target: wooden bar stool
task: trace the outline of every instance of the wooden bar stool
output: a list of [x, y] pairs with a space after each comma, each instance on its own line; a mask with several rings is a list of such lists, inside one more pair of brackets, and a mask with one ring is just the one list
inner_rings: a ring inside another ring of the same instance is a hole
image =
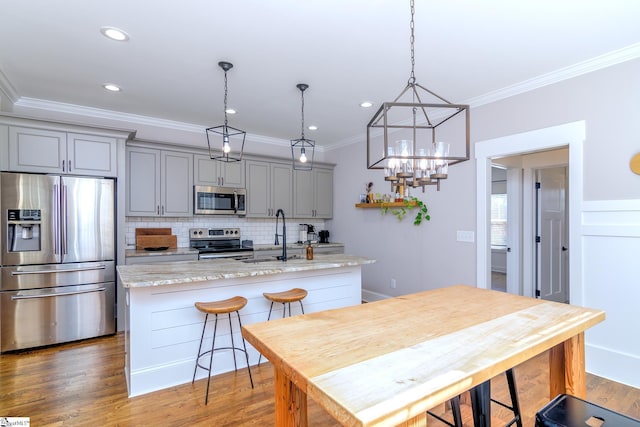
[[[267, 321], [269, 321], [272, 313], [274, 303], [281, 303], [283, 306], [283, 313], [282, 318], [286, 317], [286, 308], [289, 307], [289, 316], [291, 316], [291, 302], [299, 302], [301, 309], [303, 315], [304, 313], [304, 307], [302, 301], [308, 294], [306, 290], [299, 288], [294, 288], [286, 291], [270, 293], [263, 293], [264, 297], [271, 302], [270, 308]], [[257, 364], [260, 364], [262, 355], [261, 353]]]
[[[233, 328], [231, 320], [231, 313], [235, 312], [237, 316], [239, 326], [241, 331], [242, 326], [239, 313], [239, 310], [246, 306], [247, 302], [246, 298], [240, 296], [236, 296], [229, 299], [211, 302], [196, 302], [195, 307], [201, 312], [205, 313], [205, 318], [196, 361], [192, 383], [194, 383], [196, 374], [198, 367], [208, 371], [208, 375], [205, 404], [208, 404], [208, 397], [214, 350], [232, 350], [235, 371], [237, 372], [236, 351], [244, 352], [251, 385], [253, 389], [253, 383], [245, 341], [242, 337], [243, 348], [236, 347], [234, 342], [233, 333]], [[231, 347], [215, 347], [218, 318], [219, 314], [228, 314], [231, 342]], [[202, 352], [202, 346], [209, 314], [215, 314], [214, 330], [211, 349], [206, 351]], [[199, 363], [200, 358], [210, 352], [210, 359], [208, 368]]]

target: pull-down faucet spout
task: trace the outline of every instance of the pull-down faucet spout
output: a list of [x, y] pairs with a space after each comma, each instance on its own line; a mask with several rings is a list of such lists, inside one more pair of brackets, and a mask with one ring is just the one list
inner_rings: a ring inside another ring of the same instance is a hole
[[278, 238], [278, 231], [277, 227], [278, 223], [278, 218], [281, 214], [282, 216], [283, 223], [282, 230], [283, 246], [282, 255], [277, 258], [283, 261], [287, 261], [286, 242], [286, 223], [284, 211], [282, 209], [278, 209], [276, 213], [276, 224], [275, 241], [275, 245], [279, 245]]

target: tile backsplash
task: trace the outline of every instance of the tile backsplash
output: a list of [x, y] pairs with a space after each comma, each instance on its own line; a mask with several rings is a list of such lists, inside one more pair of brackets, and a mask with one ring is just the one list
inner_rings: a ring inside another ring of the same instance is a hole
[[[126, 249], [135, 249], [135, 229], [148, 227], [155, 228], [172, 228], [172, 234], [177, 235], [177, 247], [189, 247], [189, 229], [202, 227], [213, 228], [240, 228], [242, 240], [253, 240], [254, 244], [270, 244], [274, 243], [275, 227], [275, 219], [263, 219], [232, 217], [207, 217], [174, 218], [127, 217], [125, 225]], [[325, 221], [302, 219], [287, 219], [287, 230], [288, 242], [294, 242], [298, 240], [299, 223], [312, 224], [317, 232], [325, 228]], [[280, 234], [282, 229], [282, 220], [280, 218], [278, 228]]]

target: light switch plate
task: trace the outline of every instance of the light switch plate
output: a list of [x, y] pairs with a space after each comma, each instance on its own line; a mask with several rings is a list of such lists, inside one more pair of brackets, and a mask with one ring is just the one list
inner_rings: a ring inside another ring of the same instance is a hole
[[473, 243], [475, 240], [475, 235], [474, 231], [464, 231], [458, 230], [457, 233], [457, 241], [462, 242], [469, 242]]

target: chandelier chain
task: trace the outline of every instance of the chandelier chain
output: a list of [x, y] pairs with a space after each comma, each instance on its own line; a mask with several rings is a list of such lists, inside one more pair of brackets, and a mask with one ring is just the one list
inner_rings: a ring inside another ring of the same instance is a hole
[[301, 124], [301, 135], [303, 140], [305, 139], [304, 132], [304, 90], [301, 90], [301, 117], [302, 115]]
[[415, 11], [414, 0], [410, 0], [411, 15], [410, 26], [410, 43], [411, 65], [411, 72], [409, 82], [410, 86], [411, 85], [415, 84], [416, 79], [415, 78], [415, 74], [414, 70], [415, 66], [414, 43], [415, 39], [414, 32], [414, 17]]
[[224, 76], [224, 124], [226, 128], [228, 124], [227, 109], [227, 101], [228, 97], [227, 80], [227, 72], [225, 69]]

